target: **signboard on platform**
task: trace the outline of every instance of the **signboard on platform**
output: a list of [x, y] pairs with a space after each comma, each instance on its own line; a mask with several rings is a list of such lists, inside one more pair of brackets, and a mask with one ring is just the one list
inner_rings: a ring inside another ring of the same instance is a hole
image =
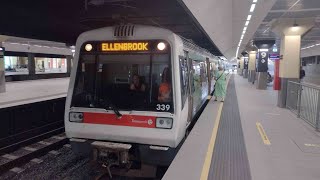
[[249, 60], [248, 57], [244, 57], [244, 69], [248, 69]]
[[268, 63], [269, 53], [265, 51], [260, 51], [258, 54], [257, 68], [257, 72], [267, 72], [268, 70]]
[[269, 59], [272, 60], [276, 60], [280, 59], [280, 55], [278, 54], [269, 54]]

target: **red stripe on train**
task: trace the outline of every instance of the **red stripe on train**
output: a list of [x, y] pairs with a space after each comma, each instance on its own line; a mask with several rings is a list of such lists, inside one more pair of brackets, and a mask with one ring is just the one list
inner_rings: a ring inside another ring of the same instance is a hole
[[138, 127], [151, 128], [155, 128], [156, 126], [156, 117], [150, 116], [127, 115], [123, 115], [119, 120], [115, 114], [93, 113], [85, 112], [84, 115], [84, 123], [97, 124], [115, 125], [122, 126], [131, 126]]

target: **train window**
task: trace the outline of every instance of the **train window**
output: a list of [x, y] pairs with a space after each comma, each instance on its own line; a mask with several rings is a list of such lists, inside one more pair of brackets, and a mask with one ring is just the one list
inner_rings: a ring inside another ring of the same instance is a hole
[[184, 57], [180, 56], [179, 58], [180, 74], [180, 80], [181, 92], [181, 96], [182, 110], [183, 108], [188, 95], [188, 64], [187, 59]]
[[164, 111], [173, 112], [172, 88], [171, 79], [170, 61], [169, 54], [150, 54], [146, 53], [142, 54], [124, 54], [112, 54], [82, 55], [80, 59], [79, 66], [76, 79], [74, 95], [72, 101], [72, 106], [79, 107], [88, 107], [101, 108], [110, 107], [110, 104], [120, 110], [154, 111]]

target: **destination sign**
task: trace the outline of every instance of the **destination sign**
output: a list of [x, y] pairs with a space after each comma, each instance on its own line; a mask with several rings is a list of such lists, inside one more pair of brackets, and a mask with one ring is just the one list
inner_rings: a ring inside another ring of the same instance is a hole
[[149, 51], [149, 43], [147, 42], [111, 42], [109, 43], [102, 43], [101, 46], [101, 50], [107, 52], [125, 51]]

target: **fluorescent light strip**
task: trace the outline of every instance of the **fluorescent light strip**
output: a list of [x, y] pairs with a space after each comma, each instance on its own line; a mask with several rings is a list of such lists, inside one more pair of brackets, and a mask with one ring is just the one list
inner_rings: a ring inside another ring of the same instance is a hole
[[302, 50], [311, 48], [316, 46], [320, 46], [320, 42], [319, 44], [317, 44], [311, 45], [300, 49]]
[[252, 4], [250, 10], [250, 12], [253, 12], [255, 8], [256, 4]]
[[[253, 15], [249, 14], [245, 23], [245, 25], [243, 29], [242, 34], [240, 38], [240, 39], [237, 50], [236, 55], [237, 57], [238, 53], [238, 52], [245, 34], [248, 26], [252, 17], [252, 16]], [[250, 11], [251, 14], [254, 10], [256, 6], [257, 0], [253, 0], [253, 4], [251, 4]]]

